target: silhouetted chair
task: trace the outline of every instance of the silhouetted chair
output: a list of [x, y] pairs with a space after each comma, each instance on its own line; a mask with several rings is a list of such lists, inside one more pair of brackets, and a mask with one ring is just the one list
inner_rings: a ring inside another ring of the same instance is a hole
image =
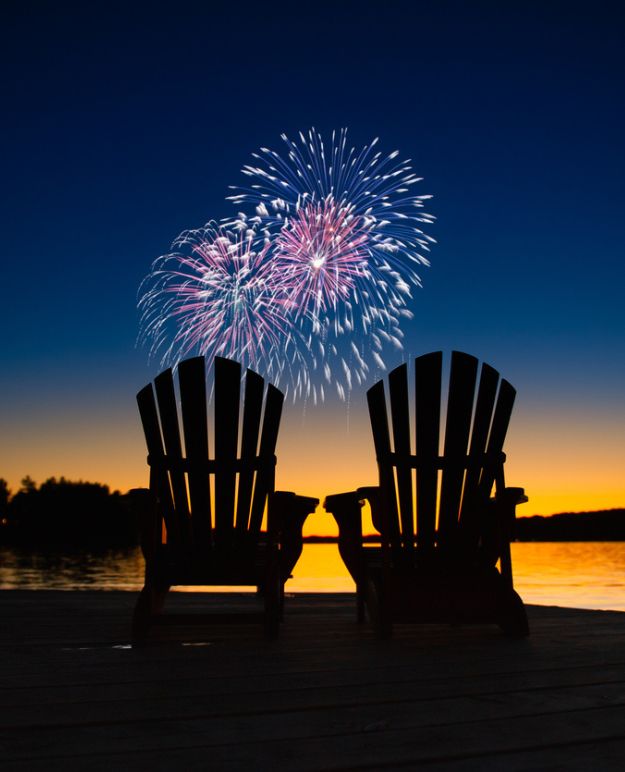
[[[171, 585], [255, 586], [263, 602], [263, 610], [255, 614], [263, 622], [267, 636], [277, 636], [285, 584], [302, 550], [302, 527], [307, 515], [314, 510], [319, 500], [274, 490], [275, 452], [284, 395], [271, 384], [264, 395], [264, 378], [249, 369], [246, 374], [241, 422], [240, 413], [241, 366], [235, 361], [217, 357], [214, 362], [214, 428], [213, 457], [209, 457], [209, 442], [204, 357], [196, 357], [179, 363], [178, 376], [181, 429], [171, 368], [165, 371], [138, 393], [137, 398], [149, 455], [150, 493], [134, 493], [142, 511], [141, 542], [146, 563], [145, 584], [138, 599], [133, 618], [133, 643], [143, 643], [152, 623], [171, 622], [174, 614], [159, 618], [165, 596]], [[195, 614], [193, 620], [184, 615], [181, 621], [209, 621]], [[227, 615], [228, 621], [236, 621], [240, 615]], [[183, 455], [181, 435], [185, 437]], [[262, 528], [266, 512], [266, 530]]]
[[[408, 369], [405, 363], [391, 372], [388, 379], [388, 403], [383, 380], [378, 382], [366, 393], [379, 472], [379, 485], [326, 497], [325, 508], [334, 515], [339, 527], [339, 551], [357, 586], [358, 619], [363, 621], [365, 606], [381, 637], [391, 636], [393, 622], [454, 623], [496, 622], [510, 636], [525, 636], [529, 631], [524, 606], [513, 585], [510, 549], [516, 505], [527, 500], [522, 488], [505, 488], [503, 447], [515, 396], [514, 388], [486, 363], [482, 366], [478, 384], [478, 359], [460, 352], [452, 352], [442, 455], [439, 450], [443, 353], [435, 352], [415, 359], [414, 416], [411, 430]], [[369, 500], [374, 528], [380, 533], [376, 546], [362, 540], [361, 507], [365, 500]], [[414, 430], [415, 452], [411, 447], [411, 435]]]

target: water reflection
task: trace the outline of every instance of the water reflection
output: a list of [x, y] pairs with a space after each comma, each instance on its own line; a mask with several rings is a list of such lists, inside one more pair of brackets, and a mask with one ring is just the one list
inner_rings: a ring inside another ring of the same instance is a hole
[[[515, 584], [525, 602], [547, 605], [625, 610], [625, 542], [575, 543], [517, 543], [512, 546]], [[0, 547], [0, 589], [121, 590], [136, 591], [142, 587], [144, 566], [139, 548], [95, 553], [50, 554]], [[287, 585], [287, 592], [354, 592], [354, 585], [339, 557], [336, 544], [312, 544], [306, 546], [292, 578]]]
[[625, 610], [625, 542], [566, 542], [544, 543], [513, 543], [512, 550], [515, 584], [525, 602], [546, 605], [556, 605], [579, 608]]
[[22, 550], [16, 548], [0, 547], [0, 589], [28, 589], [85, 590], [89, 589], [116, 590], [136, 590], [141, 588], [143, 582], [144, 562], [139, 548], [93, 552], [73, 552], [61, 553]]

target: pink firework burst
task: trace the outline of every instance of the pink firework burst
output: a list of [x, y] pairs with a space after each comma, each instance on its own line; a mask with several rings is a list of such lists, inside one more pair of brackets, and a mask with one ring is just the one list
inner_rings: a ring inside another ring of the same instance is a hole
[[294, 214], [286, 219], [274, 242], [273, 257], [285, 283], [289, 288], [289, 305], [297, 315], [308, 315], [314, 318], [330, 309], [335, 310], [340, 302], [344, 302], [357, 292], [358, 285], [367, 275], [368, 254], [366, 248], [369, 230], [365, 218], [354, 214], [349, 207], [340, 205], [329, 196], [321, 202], [309, 202], [298, 208]]
[[292, 326], [285, 312], [286, 300], [281, 292], [282, 278], [274, 261], [267, 259], [270, 244], [251, 230], [237, 233], [209, 222], [204, 228], [183, 232], [172, 245], [174, 251], [157, 259], [142, 287], [143, 292], [140, 302], [143, 332], [152, 342], [152, 353], [164, 349], [162, 361], [176, 361], [191, 351], [211, 357], [219, 355], [241, 359], [251, 366], [274, 372], [283, 368], [275, 359], [276, 352], [283, 350], [291, 335]]

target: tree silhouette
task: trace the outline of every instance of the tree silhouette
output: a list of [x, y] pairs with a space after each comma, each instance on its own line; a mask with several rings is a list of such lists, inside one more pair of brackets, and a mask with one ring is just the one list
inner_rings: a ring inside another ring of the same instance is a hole
[[8, 525], [8, 514], [9, 502], [11, 495], [11, 491], [9, 490], [7, 481], [0, 477], [0, 526], [4, 526]]
[[50, 545], [75, 548], [84, 547], [88, 548], [136, 545], [138, 541], [136, 518], [126, 503], [126, 499], [118, 492], [111, 493], [107, 485], [51, 477], [39, 486], [27, 475], [22, 481], [20, 490], [8, 502], [5, 533], [6, 540], [25, 545]]

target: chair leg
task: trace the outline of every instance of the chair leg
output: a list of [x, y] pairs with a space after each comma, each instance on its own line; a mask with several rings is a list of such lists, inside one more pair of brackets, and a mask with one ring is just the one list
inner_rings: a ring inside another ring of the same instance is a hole
[[169, 587], [161, 588], [157, 589], [150, 585], [145, 585], [142, 589], [135, 605], [132, 621], [131, 638], [132, 647], [140, 647], [145, 644], [152, 621], [153, 617], [161, 613]]
[[135, 606], [132, 619], [131, 642], [133, 647], [139, 647], [145, 644], [150, 626], [152, 615], [152, 587], [144, 586], [140, 593]]
[[273, 640], [278, 637], [281, 617], [282, 595], [282, 588], [279, 575], [276, 569], [268, 576], [264, 585], [264, 629], [266, 638]]
[[377, 583], [369, 579], [366, 586], [366, 603], [372, 623], [379, 639], [388, 639], [392, 637], [393, 628], [392, 621], [387, 604], [383, 596], [381, 589]]
[[529, 636], [529, 626], [526, 611], [523, 603], [520, 597], [515, 591], [511, 590], [502, 604], [502, 608], [498, 616], [498, 622], [499, 626], [505, 635], [512, 638], [521, 638]]
[[357, 621], [359, 625], [365, 622], [365, 589], [361, 583], [359, 583], [356, 588], [357, 616]]
[[378, 626], [378, 637], [383, 640], [390, 639], [393, 634], [393, 626], [391, 618], [387, 608], [385, 604], [381, 604]]

